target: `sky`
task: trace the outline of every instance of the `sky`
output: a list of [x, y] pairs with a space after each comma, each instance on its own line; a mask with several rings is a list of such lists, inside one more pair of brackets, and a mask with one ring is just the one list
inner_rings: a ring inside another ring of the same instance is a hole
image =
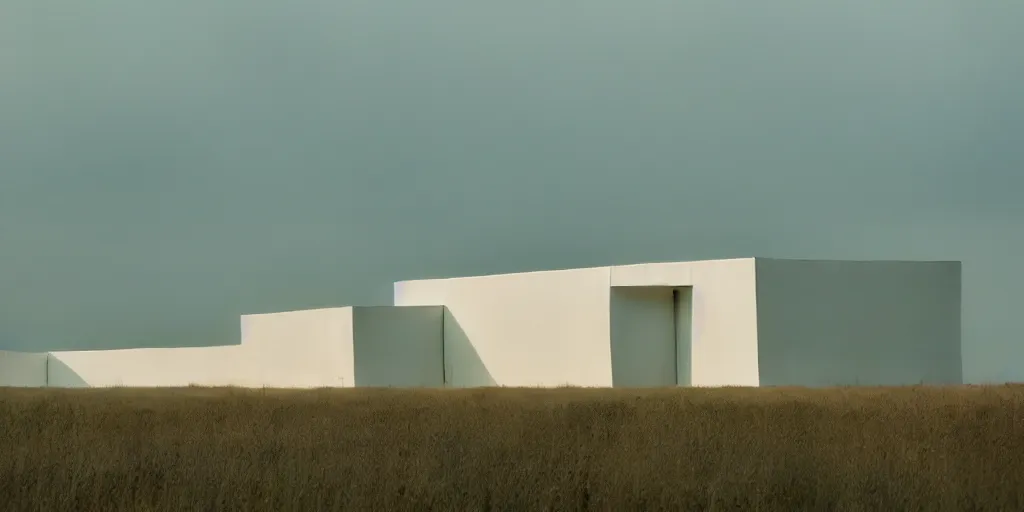
[[34, 350], [237, 343], [238, 314], [329, 306], [389, 304], [395, 280], [641, 262], [740, 257], [963, 260], [964, 264], [964, 370], [968, 382], [1024, 380], [1024, 342], [1019, 325], [1024, 275], [1018, 265], [1024, 246], [1024, 53], [1024, 3], [917, 0], [895, 3], [872, 0], [746, 2], [569, 0], [557, 2], [250, 0], [150, 2], [119, 0], [10, 0], [0, 3], [0, 348]]

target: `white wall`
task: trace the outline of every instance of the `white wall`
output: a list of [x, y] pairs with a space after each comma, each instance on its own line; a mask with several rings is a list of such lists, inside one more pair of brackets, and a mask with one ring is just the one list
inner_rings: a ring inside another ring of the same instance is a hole
[[353, 343], [353, 312], [351, 307], [332, 308], [243, 316], [241, 320], [243, 355], [246, 359], [248, 367], [242, 374], [257, 386], [280, 387], [351, 387], [355, 385]]
[[619, 266], [611, 268], [611, 286], [645, 286], [692, 287], [691, 299], [691, 362], [690, 383], [695, 386], [759, 386], [758, 365], [758, 346], [755, 262], [752, 258]]
[[486, 387], [498, 385], [467, 335], [449, 309], [445, 306], [443, 316], [443, 341], [444, 379], [447, 387]]
[[407, 307], [386, 307], [352, 307], [355, 385], [362, 387], [444, 387], [443, 330], [443, 307], [437, 306]]
[[[0, 352], [0, 380], [22, 385], [83, 386], [184, 386], [189, 384], [284, 387], [413, 386], [449, 385], [454, 386], [594, 386], [671, 384], [666, 368], [689, 363], [688, 377], [679, 372], [680, 383], [698, 386], [797, 384], [901, 384], [923, 382], [949, 383], [961, 381], [960, 332], [960, 263], [880, 262], [836, 262], [738, 259], [677, 263], [666, 263], [405, 282], [395, 283], [395, 305], [420, 308], [337, 308], [246, 316], [241, 319], [241, 345], [211, 347], [23, 354]], [[681, 339], [689, 332], [689, 354], [672, 353], [669, 338]], [[686, 291], [673, 313], [672, 289]], [[672, 333], [673, 317], [680, 332]]]
[[46, 385], [46, 353], [29, 353], [0, 351], [0, 387], [38, 387]]
[[231, 346], [159, 349], [140, 349], [52, 353], [49, 368], [50, 385], [61, 387], [153, 386], [186, 386], [190, 385], [295, 388], [371, 386], [443, 386], [442, 327], [442, 307], [397, 308], [391, 307], [345, 307], [290, 312], [250, 315], [241, 317], [241, 344]]
[[[395, 286], [395, 305], [443, 305], [450, 309], [445, 324], [446, 373], [451, 386], [507, 385], [512, 386], [552, 386], [568, 384], [584, 386], [613, 386], [612, 355], [612, 287], [692, 287], [689, 306], [691, 331], [688, 380], [694, 386], [759, 385], [757, 350], [757, 313], [754, 259], [744, 259], [648, 264], [460, 278], [397, 282]], [[629, 342], [622, 338], [615, 345], [623, 347]]]
[[47, 383], [53, 387], [87, 387], [142, 386], [153, 387], [199, 385], [224, 385], [231, 380], [224, 368], [229, 367], [232, 354], [239, 352], [231, 347], [171, 348], [156, 348], [113, 350], [55, 352], [50, 354], [47, 369]]
[[756, 265], [759, 320], [759, 352], [761, 385], [863, 385], [956, 384], [962, 382], [961, 339], [961, 266], [959, 262], [902, 262], [810, 261], [758, 259]]
[[400, 282], [394, 285], [394, 305], [445, 305], [450, 311], [444, 326], [445, 372], [451, 386], [505, 385], [510, 386], [554, 386], [568, 384], [584, 386], [612, 386], [611, 287], [690, 287], [690, 384], [697, 386], [755, 386], [759, 385], [756, 283], [753, 257], [741, 259], [646, 264], [477, 276], [470, 278]]
[[677, 382], [677, 360], [673, 287], [615, 287], [610, 290], [610, 313], [611, 329], [610, 340], [612, 359], [613, 387], [641, 387], [674, 386]]
[[[445, 320], [445, 354], [450, 386], [496, 385], [513, 386], [556, 386], [569, 384], [583, 386], [612, 386], [610, 345], [609, 271], [607, 267], [461, 278], [399, 282], [395, 284], [395, 305], [445, 305], [450, 313]], [[476, 366], [467, 366], [470, 361], [477, 361]]]
[[352, 316], [350, 307], [243, 316], [241, 320], [241, 345], [187, 348], [156, 348], [94, 351], [52, 352], [49, 367], [49, 385], [58, 387], [175, 386], [202, 385], [206, 386], [291, 387], [350, 386], [354, 384], [352, 350]]

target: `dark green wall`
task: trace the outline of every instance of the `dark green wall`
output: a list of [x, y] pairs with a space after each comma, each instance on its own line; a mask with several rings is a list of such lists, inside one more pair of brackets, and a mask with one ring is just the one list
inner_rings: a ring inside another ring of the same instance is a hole
[[1024, 203], [1017, 198], [1024, 178], [1024, 100], [1021, 94], [1024, 3], [946, 0], [728, 3], [685, 1], [501, 2], [257, 1], [14, 0], [0, 3], [0, 348], [37, 348], [217, 343], [237, 337], [237, 314], [347, 304], [387, 304], [396, 279], [644, 261], [746, 256], [963, 259], [967, 379], [1024, 379], [1024, 351], [1018, 321], [1024, 277], [1016, 265], [1024, 247]]

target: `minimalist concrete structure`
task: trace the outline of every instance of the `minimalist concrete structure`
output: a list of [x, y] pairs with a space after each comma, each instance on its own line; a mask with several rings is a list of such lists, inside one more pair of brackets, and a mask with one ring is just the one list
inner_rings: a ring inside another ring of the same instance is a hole
[[241, 320], [241, 344], [227, 346], [55, 352], [47, 354], [0, 352], [0, 385], [13, 386], [97, 387], [125, 386], [178, 387], [190, 385], [295, 388], [372, 386], [444, 386], [441, 344], [441, 307], [342, 307], [338, 308], [243, 316]]
[[814, 261], [749, 258], [740, 259], [633, 265], [398, 282], [394, 286], [394, 306], [338, 308], [243, 316], [240, 344], [220, 347], [143, 349], [26, 354], [0, 353], [0, 384], [34, 386], [179, 386], [192, 385], [263, 387], [440, 386], [696, 386], [956, 384], [962, 382], [961, 345], [961, 269], [960, 262]]

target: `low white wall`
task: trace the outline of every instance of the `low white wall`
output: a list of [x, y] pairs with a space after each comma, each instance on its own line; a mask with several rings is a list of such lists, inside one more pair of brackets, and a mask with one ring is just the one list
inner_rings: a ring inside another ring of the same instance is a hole
[[46, 373], [47, 355], [43, 353], [29, 353], [0, 351], [0, 387], [40, 387], [46, 385]]
[[50, 387], [102, 387], [125, 386], [166, 387], [197, 385], [227, 385], [231, 379], [222, 370], [230, 364], [234, 347], [199, 347], [193, 348], [153, 348], [113, 350], [50, 352], [46, 379]]
[[49, 365], [48, 385], [59, 387], [99, 387], [122, 386], [170, 387], [187, 385], [299, 388], [354, 385], [352, 350], [352, 317], [350, 308], [334, 308], [260, 315], [249, 315], [241, 317], [241, 345], [187, 348], [156, 348], [92, 351], [53, 352]]
[[810, 261], [757, 259], [757, 294], [759, 317], [759, 350], [761, 385], [854, 385], [960, 384], [962, 380], [961, 340], [961, 266], [959, 262], [906, 262]]
[[758, 370], [758, 344], [755, 260], [751, 258], [738, 259], [632, 265], [611, 267], [611, 285], [619, 287], [641, 286], [692, 287], [690, 297], [690, 326], [692, 330], [690, 341], [690, 383], [694, 386], [758, 386], [760, 382]]
[[608, 267], [461, 278], [399, 282], [395, 284], [395, 306], [442, 305], [448, 309], [444, 324], [446, 372], [450, 386], [558, 386], [562, 385], [595, 386], [612, 386], [610, 345], [609, 282]]

